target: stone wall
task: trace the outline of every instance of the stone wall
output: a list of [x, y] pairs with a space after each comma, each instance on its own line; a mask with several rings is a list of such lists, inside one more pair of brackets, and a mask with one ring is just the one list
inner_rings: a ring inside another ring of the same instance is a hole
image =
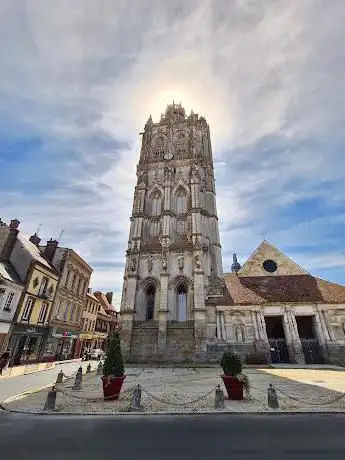
[[138, 363], [153, 362], [157, 356], [158, 338], [158, 322], [153, 322], [143, 323], [139, 325], [133, 324], [132, 332], [131, 337], [131, 341], [130, 358], [127, 360], [133, 363]]
[[[213, 344], [207, 344], [207, 361], [210, 363], [219, 363], [224, 352], [231, 350], [237, 353], [241, 356], [242, 360], [244, 363], [247, 361], [247, 357], [255, 357], [259, 358], [258, 353], [253, 343], [228, 343], [230, 344], [222, 343], [217, 343]], [[262, 352], [260, 355], [262, 364], [266, 361], [261, 355], [263, 356]]]
[[325, 361], [330, 363], [331, 364], [344, 366], [345, 364], [345, 346], [344, 344], [340, 345], [334, 344], [335, 345], [328, 344], [325, 348], [325, 352], [327, 360]]
[[168, 323], [167, 332], [167, 344], [166, 348], [165, 359], [169, 362], [190, 361], [194, 360], [195, 345], [194, 334], [194, 329], [193, 325], [188, 326], [183, 323]]

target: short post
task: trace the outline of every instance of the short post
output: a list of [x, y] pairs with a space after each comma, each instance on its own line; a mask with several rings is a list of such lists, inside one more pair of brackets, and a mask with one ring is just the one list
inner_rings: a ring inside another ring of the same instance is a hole
[[140, 410], [141, 397], [141, 393], [142, 391], [140, 386], [138, 383], [138, 385], [134, 390], [132, 396], [130, 409], [133, 410]]
[[103, 373], [103, 363], [100, 361], [97, 367], [97, 375], [102, 375]]
[[277, 396], [276, 391], [272, 384], [269, 384], [268, 393], [268, 407], [274, 409], [280, 408], [279, 407], [278, 400]]
[[218, 383], [215, 393], [215, 410], [224, 409], [225, 405], [224, 404], [224, 394], [222, 389], [220, 389], [220, 385]]
[[46, 411], [51, 411], [55, 410], [56, 398], [56, 396], [57, 392], [54, 386], [53, 386], [51, 390], [48, 392], [47, 397], [43, 410]]
[[91, 373], [91, 364], [89, 363], [87, 367], [86, 372], [87, 374]]
[[61, 369], [57, 376], [56, 383], [56, 384], [60, 384], [63, 383], [63, 378], [64, 374], [62, 370]]
[[74, 390], [79, 390], [81, 389], [82, 381], [82, 367], [79, 367], [78, 371], [77, 372], [74, 384], [72, 388]]

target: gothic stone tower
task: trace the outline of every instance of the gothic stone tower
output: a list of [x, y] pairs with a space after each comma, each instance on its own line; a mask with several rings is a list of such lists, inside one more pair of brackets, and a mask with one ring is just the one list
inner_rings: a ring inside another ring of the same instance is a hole
[[204, 359], [206, 351], [207, 331], [206, 293], [210, 290], [210, 284], [222, 276], [222, 264], [217, 215], [213, 163], [209, 127], [204, 118], [192, 113], [187, 117], [181, 104], [168, 106], [159, 123], [153, 123], [151, 115], [147, 122], [143, 134], [139, 163], [137, 167], [137, 183], [135, 188], [126, 261], [121, 307], [123, 351], [127, 359], [135, 361], [164, 361], [184, 359]]

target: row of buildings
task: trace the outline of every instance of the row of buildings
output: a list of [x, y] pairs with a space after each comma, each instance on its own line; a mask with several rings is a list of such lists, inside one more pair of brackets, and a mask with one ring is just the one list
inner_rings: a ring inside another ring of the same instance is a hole
[[58, 241], [51, 239], [44, 245], [36, 233], [28, 238], [18, 229], [20, 222], [14, 218], [8, 225], [0, 219], [0, 352], [11, 349], [11, 365], [18, 365], [24, 363], [71, 359], [81, 356], [86, 349], [100, 348], [107, 350], [109, 333], [117, 326], [117, 313], [112, 303], [112, 291], [105, 294], [99, 291], [92, 292], [89, 285], [93, 269], [72, 249], [59, 246]]

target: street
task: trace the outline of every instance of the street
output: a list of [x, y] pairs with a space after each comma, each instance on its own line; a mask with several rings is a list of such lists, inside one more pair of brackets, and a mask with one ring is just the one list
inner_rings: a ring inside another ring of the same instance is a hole
[[40, 416], [0, 413], [0, 441], [1, 451], [7, 458], [29, 460], [88, 460], [95, 459], [100, 460], [112, 458], [127, 460], [188, 460], [193, 459], [271, 459], [278, 460], [291, 459], [295, 460], [320, 459], [328, 460], [343, 459], [345, 455], [345, 415], [254, 415], [174, 416], [149, 416], [131, 415], [122, 417], [54, 416], [44, 415]]
[[[58, 364], [55, 368], [31, 374], [14, 377], [0, 379], [0, 403], [6, 399], [21, 393], [32, 390], [47, 385], [53, 385], [56, 380], [58, 372], [61, 370], [68, 376], [74, 374], [82, 364], [84, 371], [87, 366], [88, 362], [75, 361], [66, 363]], [[97, 367], [98, 361], [91, 361], [92, 368]]]

